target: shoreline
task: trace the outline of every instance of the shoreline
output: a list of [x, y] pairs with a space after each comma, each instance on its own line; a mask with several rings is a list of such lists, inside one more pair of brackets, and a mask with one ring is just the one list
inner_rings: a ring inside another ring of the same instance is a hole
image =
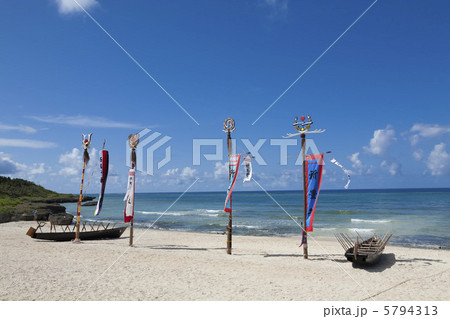
[[[406, 244], [408, 243], [403, 244], [389, 241], [388, 246], [408, 248], [426, 249], [433, 250], [439, 250], [450, 251], [450, 246], [429, 245], [425, 245]], [[299, 243], [301, 239], [301, 234], [295, 235], [290, 234], [284, 235], [280, 234], [272, 235], [260, 234], [262, 235], [252, 234], [239, 234], [237, 235], [233, 233], [233, 236], [251, 237], [284, 238], [289, 238], [293, 239], [298, 238]], [[153, 231], [174, 232], [184, 233], [205, 234], [220, 235], [224, 235], [226, 234], [225, 230], [223, 233], [217, 232], [206, 232], [192, 230], [192, 231], [181, 230], [171, 229], [155, 229], [149, 228]], [[336, 241], [335, 236], [331, 234], [329, 235], [323, 235], [317, 236], [317, 240], [325, 240]], [[145, 229], [149, 227], [142, 227], [137, 224], [134, 224], [134, 229]], [[308, 233], [308, 238], [312, 238], [311, 233]], [[115, 224], [120, 224], [119, 222]], [[396, 235], [394, 233], [393, 237]], [[369, 238], [370, 236], [366, 236]], [[315, 235], [312, 236], [316, 237]]]
[[[448, 204], [445, 200], [448, 192], [430, 194], [425, 192], [414, 194], [408, 190], [401, 195], [389, 194], [377, 194], [371, 191], [363, 196], [355, 191], [336, 194], [322, 194], [315, 216], [315, 228], [312, 236], [327, 236], [333, 238], [335, 233], [343, 232], [356, 238], [356, 230], [364, 238], [369, 237], [374, 233], [382, 237], [386, 232], [393, 233], [389, 245], [439, 249], [450, 249], [450, 241], [447, 235], [449, 223]], [[177, 193], [172, 192], [173, 195], [141, 193], [137, 194], [135, 212], [135, 226], [148, 227], [157, 219], [156, 229], [205, 233], [221, 233], [226, 230], [229, 215], [223, 211], [223, 196], [217, 193], [186, 193], [180, 201], [168, 211], [165, 210], [177, 199]], [[274, 197], [282, 204], [285, 211], [277, 206], [265, 193], [257, 191], [250, 194], [233, 197], [235, 208], [233, 216], [233, 234], [247, 236], [275, 236], [280, 237], [300, 235], [299, 223], [303, 222], [302, 206], [297, 195], [287, 192]], [[94, 221], [98, 219], [123, 222], [123, 196], [119, 195], [107, 194], [103, 211], [101, 216], [94, 217], [92, 208], [83, 209], [82, 213], [85, 218]], [[76, 210], [75, 204], [66, 204], [67, 210], [73, 214]], [[426, 213], [426, 207], [434, 206], [432, 211]]]
[[304, 259], [296, 237], [285, 237], [233, 236], [233, 255], [226, 255], [226, 235], [135, 229], [134, 247], [128, 247], [129, 229], [117, 240], [85, 241], [78, 245], [67, 242], [53, 242], [36, 240], [24, 235], [33, 222], [15, 222], [0, 225], [0, 252], [2, 257], [0, 279], [0, 300], [147, 300], [151, 301], [162, 300], [182, 301], [205, 300], [213, 301], [226, 300], [262, 301], [277, 300], [317, 301], [332, 300], [346, 301], [407, 300], [450, 300], [450, 293], [447, 288], [450, 281], [450, 251], [387, 246], [378, 264], [368, 268], [355, 267], [345, 259], [342, 247], [335, 241], [319, 238], [309, 242], [309, 260]]
[[[396, 242], [395, 232], [392, 237], [395, 240], [388, 241], [388, 246], [415, 248], [450, 251], [450, 245], [446, 246], [435, 244], [419, 244], [403, 242]], [[182, 233], [207, 234], [218, 235], [222, 235], [226, 233], [225, 229], [227, 225], [224, 225], [224, 232], [215, 231], [207, 232], [209, 231], [189, 230], [167, 229], [153, 228], [149, 228], [153, 231], [162, 231]], [[245, 237], [249, 236], [254, 237], [265, 237], [272, 238], [270, 237], [281, 238], [298, 238], [299, 244], [301, 239], [299, 234], [296, 235], [291, 233], [285, 235], [281, 234], [247, 234], [243, 233], [235, 234], [233, 231], [233, 236], [241, 236]], [[108, 220], [97, 220], [88, 218], [84, 221], [95, 223], [110, 223], [114, 225], [129, 225], [122, 221]], [[317, 236], [313, 233], [308, 233], [308, 238], [315, 236], [319, 239], [327, 239], [336, 241], [334, 234], [322, 234]], [[135, 220], [134, 229], [147, 229], [148, 227], [141, 224]], [[365, 236], [367, 238], [371, 237], [375, 233], [371, 233]], [[382, 236], [378, 232], [377, 235]]]

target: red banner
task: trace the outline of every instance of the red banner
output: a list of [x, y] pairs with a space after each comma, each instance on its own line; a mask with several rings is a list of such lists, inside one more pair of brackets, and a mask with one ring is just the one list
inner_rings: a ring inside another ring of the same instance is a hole
[[232, 155], [231, 154], [229, 163], [230, 175], [230, 181], [229, 186], [227, 191], [227, 195], [225, 203], [224, 211], [230, 213], [232, 212], [232, 205], [231, 196], [234, 186], [239, 168], [240, 161], [241, 155]]
[[133, 219], [134, 215], [134, 207], [135, 185], [135, 170], [130, 168], [129, 173], [127, 189], [127, 192], [125, 196], [124, 201], [126, 201], [126, 204], [124, 212], [124, 222], [127, 223], [131, 221]]

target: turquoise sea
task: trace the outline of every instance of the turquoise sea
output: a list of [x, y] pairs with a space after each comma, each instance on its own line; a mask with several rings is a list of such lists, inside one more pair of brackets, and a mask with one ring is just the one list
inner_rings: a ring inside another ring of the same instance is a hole
[[[393, 233], [390, 244], [413, 246], [428, 246], [450, 249], [450, 189], [390, 189], [388, 190], [321, 190], [316, 209], [314, 224], [314, 231], [308, 236], [326, 236], [333, 237], [335, 232], [345, 232], [354, 236], [356, 230], [362, 237], [369, 237], [374, 233], [382, 235], [387, 232]], [[223, 211], [226, 192], [203, 192], [199, 193], [186, 193], [174, 204], [181, 193], [137, 193], [135, 201], [135, 227], [148, 227], [152, 225], [153, 229], [210, 233], [224, 233], [228, 222], [228, 214]], [[268, 191], [273, 199], [263, 192], [233, 192], [233, 233], [237, 235], [277, 236], [298, 235], [301, 239], [301, 231], [298, 225], [303, 220], [302, 191]], [[82, 207], [82, 219], [93, 221], [109, 221], [123, 223], [124, 194], [106, 194], [100, 216], [94, 216], [95, 207]], [[76, 203], [65, 204], [68, 212], [76, 215]], [[283, 209], [273, 200], [274, 198]]]

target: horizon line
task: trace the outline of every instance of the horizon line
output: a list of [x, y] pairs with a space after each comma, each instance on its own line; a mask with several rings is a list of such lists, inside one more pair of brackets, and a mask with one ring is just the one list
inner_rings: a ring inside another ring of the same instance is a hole
[[[397, 190], [401, 191], [402, 190], [411, 190], [409, 191], [418, 190], [446, 190], [450, 191], [450, 187], [430, 187], [420, 188], [415, 187], [411, 188], [369, 188], [347, 189], [324, 189], [320, 191], [340, 191], [344, 192], [359, 191], [382, 191], [389, 190], [393, 191]], [[183, 193], [180, 191], [172, 191], [154, 192], [151, 191], [147, 192], [136, 192], [136, 194], [174, 194]], [[268, 190], [268, 192], [304, 192], [300, 189], [290, 189], [288, 190]], [[255, 193], [264, 192], [259, 190], [237, 190], [232, 193]], [[193, 191], [188, 193], [226, 193], [226, 190], [222, 191]], [[126, 192], [106, 192], [105, 194], [113, 195], [114, 194], [120, 194], [122, 195]], [[97, 194], [96, 193], [88, 193], [84, 195], [93, 196]]]

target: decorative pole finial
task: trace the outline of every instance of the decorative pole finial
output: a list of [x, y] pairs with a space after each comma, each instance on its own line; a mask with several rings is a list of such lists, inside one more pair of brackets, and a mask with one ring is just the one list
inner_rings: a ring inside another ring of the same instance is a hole
[[298, 132], [296, 133], [287, 133], [287, 135], [283, 137], [285, 138], [289, 138], [300, 135], [302, 138], [305, 134], [314, 133], [321, 133], [325, 132], [325, 129], [320, 129], [310, 130], [311, 126], [313, 122], [310, 115], [305, 116], [301, 116], [300, 119], [300, 123], [297, 116], [295, 117], [293, 125]]
[[234, 119], [230, 118], [227, 118], [224, 122], [223, 127], [224, 125], [224, 132], [229, 133], [233, 132], [235, 129], [235, 123]]
[[135, 133], [137, 134], [130, 134], [128, 138], [128, 142], [129, 146], [131, 149], [131, 155], [130, 161], [131, 159], [131, 164], [132, 168], [135, 168], [136, 162], [136, 153], [135, 151], [139, 143], [139, 137], [140, 137], [139, 133]]
[[86, 134], [82, 134], [83, 137], [82, 146], [84, 150], [83, 155], [84, 160], [85, 164], [88, 164], [90, 160], [88, 150], [90, 147], [91, 141], [91, 137], [93, 133], [92, 133], [85, 135]]
[[129, 145], [132, 150], [135, 150], [137, 147], [139, 143], [139, 133], [135, 133], [137, 134], [130, 134], [128, 138], [129, 142]]
[[83, 149], [86, 150], [90, 148], [91, 141], [91, 137], [93, 133], [92, 133], [85, 135], [86, 134], [82, 134], [83, 138], [82, 145]]
[[305, 122], [305, 116], [301, 116], [300, 120], [302, 121], [300, 122], [298, 122], [298, 117], [295, 117], [295, 119], [293, 125], [296, 129], [296, 130], [300, 132], [304, 132], [308, 131], [313, 123], [311, 119], [310, 115], [307, 115], [308, 120], [309, 121]]

